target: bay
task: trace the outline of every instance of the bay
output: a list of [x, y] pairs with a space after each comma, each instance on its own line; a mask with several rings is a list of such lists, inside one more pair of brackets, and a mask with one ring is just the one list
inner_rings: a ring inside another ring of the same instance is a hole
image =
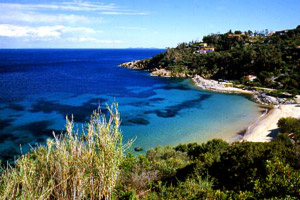
[[23, 152], [27, 152], [31, 145], [43, 143], [47, 138], [52, 137], [52, 130], [59, 134], [64, 128], [66, 115], [73, 115], [78, 129], [87, 122], [91, 112], [101, 105], [105, 113], [105, 104], [109, 104], [114, 101], [118, 102], [122, 120], [122, 130], [125, 141], [136, 138], [133, 148], [140, 145], [144, 150], [157, 146], [176, 145], [180, 143], [197, 142], [201, 143], [213, 138], [220, 138], [230, 141], [235, 140], [237, 132], [244, 129], [260, 115], [258, 106], [243, 95], [221, 94], [200, 90], [193, 85], [190, 79], [150, 77], [148, 72], [127, 69], [117, 66], [124, 62], [151, 57], [165, 50], [162, 49], [26, 49], [6, 50], [2, 49], [0, 53], [0, 156], [3, 160], [7, 160], [20, 153], [20, 144]]

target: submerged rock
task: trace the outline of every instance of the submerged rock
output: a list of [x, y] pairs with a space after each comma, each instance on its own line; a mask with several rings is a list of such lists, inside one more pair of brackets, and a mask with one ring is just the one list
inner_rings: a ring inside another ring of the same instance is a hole
[[136, 152], [143, 151], [143, 148], [141, 147], [135, 147], [134, 149]]

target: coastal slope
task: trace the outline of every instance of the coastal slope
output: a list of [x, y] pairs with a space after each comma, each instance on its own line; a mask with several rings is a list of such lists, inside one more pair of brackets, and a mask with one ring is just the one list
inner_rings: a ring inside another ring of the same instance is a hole
[[226, 33], [220, 34], [220, 33], [208, 35], [203, 37], [202, 41], [192, 41], [188, 43], [182, 43], [174, 48], [169, 48], [165, 51], [151, 58], [122, 64], [123, 67], [127, 67], [133, 69], [140, 69], [150, 72], [152, 76], [173, 77], [185, 77], [193, 78], [195, 85], [202, 89], [218, 92], [227, 93], [239, 93], [252, 95], [252, 100], [261, 105], [274, 107], [265, 115], [261, 117], [252, 125], [247, 130], [243, 140], [252, 141], [269, 141], [274, 137], [278, 131], [277, 123], [280, 118], [285, 117], [300, 117], [300, 108], [295, 105], [295, 103], [299, 104], [300, 84], [300, 25], [293, 29], [281, 30], [271, 33], [266, 31], [259, 34], [251, 31], [243, 31], [237, 30], [233, 32], [231, 30]]

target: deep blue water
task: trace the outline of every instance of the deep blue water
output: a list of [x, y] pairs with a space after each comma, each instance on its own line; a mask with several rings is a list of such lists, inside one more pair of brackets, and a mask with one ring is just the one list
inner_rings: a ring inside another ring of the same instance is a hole
[[28, 150], [28, 144], [42, 143], [47, 138], [52, 136], [52, 131], [60, 132], [64, 127], [66, 114], [73, 114], [75, 122], [84, 123], [88, 121], [88, 116], [101, 104], [110, 103], [115, 100], [119, 103], [122, 120], [122, 129], [125, 140], [137, 138], [133, 146], [142, 146], [145, 150], [158, 145], [173, 145], [193, 141], [202, 142], [215, 137], [227, 139], [235, 137], [235, 133], [254, 121], [259, 114], [257, 106], [246, 98], [239, 95], [220, 94], [198, 90], [193, 85], [190, 80], [182, 79], [152, 77], [146, 72], [117, 67], [121, 63], [133, 60], [147, 58], [164, 51], [155, 49], [117, 49], [111, 50], [105, 49], [97, 50], [36, 49], [32, 50], [0, 50], [0, 157], [7, 159], [20, 152], [20, 144], [24, 152]]

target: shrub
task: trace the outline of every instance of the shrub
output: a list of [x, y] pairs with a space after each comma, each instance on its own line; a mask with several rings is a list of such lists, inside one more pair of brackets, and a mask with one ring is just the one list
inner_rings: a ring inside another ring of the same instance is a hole
[[93, 113], [89, 122], [81, 134], [77, 131], [73, 131], [74, 125], [73, 120], [66, 120], [66, 133], [59, 136], [54, 135], [54, 139], [47, 139], [47, 146], [40, 146], [32, 150], [27, 154], [22, 156], [16, 160], [16, 166], [8, 168], [2, 173], [0, 181], [0, 195], [2, 199], [101, 199], [103, 198], [108, 199], [112, 198], [114, 189], [119, 172], [119, 166], [123, 157], [123, 153], [127, 146], [122, 144], [122, 136], [120, 130], [120, 116], [117, 108], [117, 104], [113, 104], [111, 107], [107, 106], [110, 114], [109, 120], [98, 110]]
[[189, 164], [189, 159], [186, 153], [177, 151], [173, 148], [171, 147], [163, 147], [165, 148], [160, 147], [156, 147], [156, 148], [148, 150], [148, 151], [146, 155], [147, 159], [151, 162], [151, 164], [155, 166], [155, 167], [160, 173], [162, 178], [163, 177], [169, 177], [175, 175], [177, 170], [184, 167]]
[[225, 188], [226, 189], [238, 191], [240, 190], [244, 191], [253, 189], [253, 181], [259, 177], [264, 177], [266, 172], [265, 171], [265, 162], [271, 155], [271, 149], [268, 144], [261, 143], [243, 142], [241, 143], [235, 143], [230, 146], [221, 156], [220, 161], [214, 162], [209, 170], [209, 174], [214, 178], [216, 178], [215, 183], [216, 188], [221, 189]]
[[199, 145], [195, 143], [179, 145], [174, 148], [167, 147], [163, 148], [159, 147], [149, 150], [146, 155], [136, 155], [128, 154], [122, 165], [122, 171], [130, 172], [127, 176], [122, 173], [121, 179], [127, 180], [127, 182], [119, 182], [122, 186], [118, 193], [118, 197], [122, 199], [232, 199], [299, 199], [299, 176], [299, 155], [298, 146], [284, 135], [269, 143], [239, 142], [229, 144], [221, 140], [215, 139]]
[[183, 168], [190, 163], [190, 161], [186, 153], [176, 151], [171, 147], [157, 147], [147, 151], [146, 156], [141, 154], [135, 155], [128, 153], [121, 165], [121, 176], [119, 177], [118, 184], [117, 189], [116, 187], [118, 197], [121, 199], [131, 198], [133, 195], [133, 190], [136, 197], [141, 198], [146, 197], [153, 187], [158, 182], [164, 181], [165, 182], [172, 181], [174, 177], [176, 177], [177, 173], [182, 174], [182, 171], [178, 171]]
[[228, 148], [229, 144], [226, 142], [220, 139], [214, 139], [200, 145], [196, 143], [182, 144], [179, 145], [175, 147], [175, 150], [178, 151], [187, 152], [187, 153], [192, 159], [196, 159], [204, 156], [204, 154], [209, 153], [213, 154], [217, 157]]
[[281, 118], [278, 122], [278, 128], [279, 126], [281, 132], [284, 133], [295, 133], [299, 134], [300, 132], [300, 121], [296, 118], [291, 117], [287, 117], [285, 118]]
[[266, 169], [267, 167], [267, 175], [266, 179], [262, 180], [256, 180], [254, 189], [257, 196], [261, 198], [272, 198], [277, 197], [291, 199], [295, 199], [299, 198], [300, 184], [300, 176], [299, 171], [296, 171], [288, 165], [286, 165], [276, 157], [273, 161], [269, 160], [268, 159]]
[[128, 153], [123, 161], [121, 165], [121, 173], [119, 177], [118, 182], [116, 189], [117, 193], [117, 197], [120, 199], [132, 199], [145, 196], [151, 187], [152, 183], [160, 178], [158, 170], [155, 168], [145, 156], [140, 154], [136, 156], [130, 153]]
[[157, 197], [152, 199], [206, 199], [207, 196], [208, 198], [209, 193], [212, 193], [212, 183], [206, 180], [202, 180], [201, 177], [197, 176], [196, 177], [188, 179], [182, 182], [179, 182], [177, 186], [169, 185], [171, 186], [163, 185], [158, 185], [157, 194], [156, 192]]

